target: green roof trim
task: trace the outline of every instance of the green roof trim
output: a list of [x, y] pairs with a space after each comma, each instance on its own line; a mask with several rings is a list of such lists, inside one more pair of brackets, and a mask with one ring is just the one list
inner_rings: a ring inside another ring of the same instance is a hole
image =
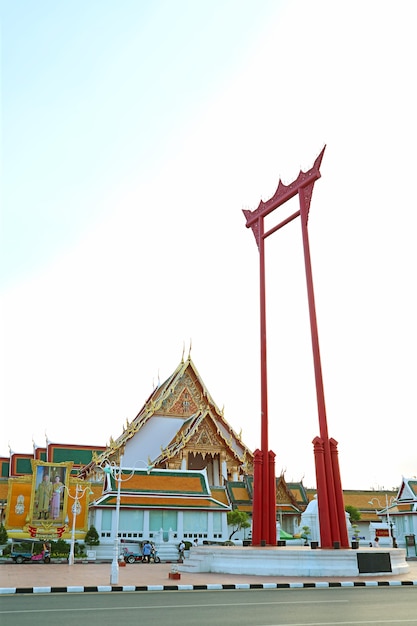
[[9, 473], [10, 463], [9, 461], [3, 461], [1, 464], [1, 477], [3, 478], [7, 478], [9, 477]]
[[76, 465], [82, 466], [87, 465], [92, 461], [93, 452], [93, 448], [82, 449], [72, 448], [57, 447], [51, 446], [52, 452], [52, 462], [57, 463], [71, 461]]

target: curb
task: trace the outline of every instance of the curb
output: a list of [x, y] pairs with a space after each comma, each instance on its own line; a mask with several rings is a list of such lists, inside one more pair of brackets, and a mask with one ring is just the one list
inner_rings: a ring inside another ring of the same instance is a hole
[[163, 591], [203, 591], [222, 590], [279, 589], [345, 588], [360, 587], [384, 587], [417, 586], [417, 580], [403, 581], [396, 580], [394, 581], [349, 581], [325, 582], [259, 583], [216, 584], [196, 585], [160, 585], [138, 586], [113, 586], [109, 585], [97, 586], [38, 587], [6, 588], [0, 588], [0, 595], [27, 594], [64, 593], [88, 593], [97, 592], [101, 593], [116, 592], [140, 592]]

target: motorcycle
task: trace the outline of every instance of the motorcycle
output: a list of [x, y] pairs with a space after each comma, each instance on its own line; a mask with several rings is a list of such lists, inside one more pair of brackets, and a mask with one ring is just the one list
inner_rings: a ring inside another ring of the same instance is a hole
[[154, 546], [152, 549], [149, 561], [151, 563], [160, 563], [161, 561], [157, 551]]

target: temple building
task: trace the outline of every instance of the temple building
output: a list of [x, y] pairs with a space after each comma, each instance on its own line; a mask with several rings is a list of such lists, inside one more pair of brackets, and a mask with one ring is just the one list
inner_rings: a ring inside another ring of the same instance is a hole
[[[44, 447], [34, 446], [32, 454], [10, 453], [10, 458], [0, 458], [0, 499], [2, 520], [11, 538], [83, 539], [88, 528], [93, 525], [98, 531], [101, 551], [108, 556], [116, 536], [124, 542], [138, 543], [148, 538], [168, 550], [181, 539], [222, 542], [228, 540], [230, 533], [227, 523], [227, 512], [236, 508], [252, 515], [253, 477], [253, 453], [227, 421], [209, 393], [192, 360], [183, 358], [171, 376], [154, 390], [134, 419], [127, 421], [120, 435], [105, 446], [88, 446], [47, 442]], [[292, 536], [298, 532], [303, 513], [316, 494], [315, 490], [305, 488], [302, 482], [286, 482], [284, 475], [276, 477], [276, 504], [277, 536]], [[388, 513], [391, 523], [395, 516], [403, 516], [403, 535], [416, 533], [417, 527], [417, 503], [415, 482], [407, 482], [402, 491], [403, 504], [397, 503], [397, 510]], [[383, 499], [379, 492], [344, 492], [345, 504], [357, 505], [366, 524], [381, 522], [383, 506], [375, 507], [369, 503], [373, 497]], [[250, 538], [250, 529], [234, 536], [240, 539]]]

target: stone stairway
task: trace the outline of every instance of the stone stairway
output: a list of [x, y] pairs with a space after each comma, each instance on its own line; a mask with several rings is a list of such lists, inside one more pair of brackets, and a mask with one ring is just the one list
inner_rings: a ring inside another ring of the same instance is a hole
[[170, 543], [166, 542], [158, 544], [155, 544], [156, 549], [161, 560], [161, 562], [178, 562], [179, 558], [179, 554], [177, 544]]
[[190, 551], [189, 557], [184, 559], [184, 561], [179, 565], [178, 569], [180, 572], [197, 573], [203, 572], [207, 571], [207, 565], [209, 558], [207, 549], [192, 548]]

